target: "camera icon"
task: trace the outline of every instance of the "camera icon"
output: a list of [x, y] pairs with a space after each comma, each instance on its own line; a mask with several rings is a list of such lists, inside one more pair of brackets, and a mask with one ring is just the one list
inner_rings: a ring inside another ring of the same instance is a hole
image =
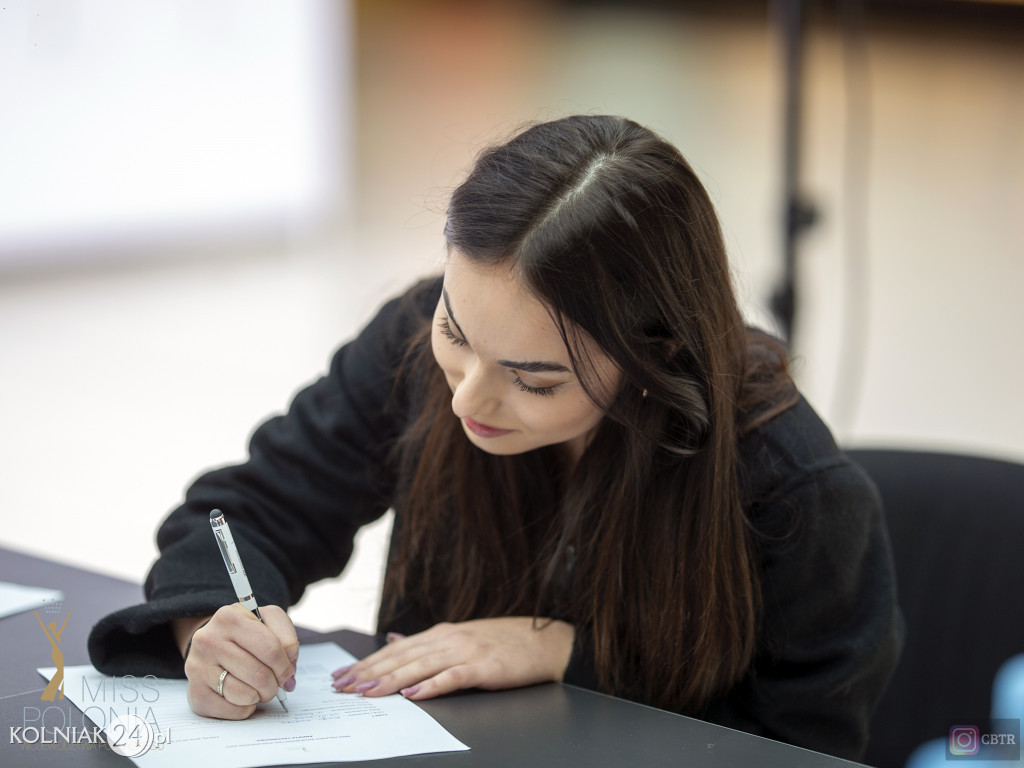
[[951, 726], [949, 733], [949, 751], [951, 755], [973, 755], [978, 754], [980, 747], [980, 731], [978, 726], [971, 725]]

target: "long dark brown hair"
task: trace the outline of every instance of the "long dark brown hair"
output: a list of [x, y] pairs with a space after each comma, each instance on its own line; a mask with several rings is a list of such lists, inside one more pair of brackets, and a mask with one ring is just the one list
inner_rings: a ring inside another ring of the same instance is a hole
[[[569, 467], [553, 446], [514, 456], [490, 455], [469, 443], [451, 409], [451, 392], [430, 354], [428, 326], [408, 358], [412, 370], [428, 370], [424, 408], [400, 443], [400, 545], [388, 564], [382, 620], [400, 602], [416, 602], [432, 620], [458, 621], [487, 616], [526, 615], [564, 619], [589, 632], [598, 677], [605, 690], [658, 706], [693, 714], [736, 682], [751, 665], [761, 603], [756, 562], [741, 497], [737, 445], [742, 432], [791, 404], [795, 397], [782, 350], [767, 337], [747, 333], [734, 297], [723, 240], [712, 203], [689, 165], [672, 145], [632, 121], [616, 117], [578, 116], [532, 126], [500, 146], [485, 150], [451, 198], [445, 232], [449, 247], [479, 265], [510, 268], [552, 314], [584, 389], [606, 414], [577, 464]], [[618, 390], [607, 396], [587, 354], [590, 338], [622, 372]]]

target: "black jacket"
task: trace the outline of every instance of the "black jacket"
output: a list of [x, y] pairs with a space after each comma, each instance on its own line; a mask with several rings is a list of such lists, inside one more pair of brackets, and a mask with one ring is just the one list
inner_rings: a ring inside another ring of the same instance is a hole
[[[286, 606], [296, 603], [309, 583], [339, 574], [349, 559], [357, 528], [380, 517], [392, 504], [396, 480], [388, 455], [419, 398], [396, 383], [396, 373], [410, 337], [432, 313], [441, 288], [437, 279], [386, 305], [360, 335], [337, 352], [326, 376], [297, 394], [286, 415], [270, 419], [253, 434], [248, 462], [203, 474], [187, 492], [185, 501], [160, 527], [157, 538], [161, 554], [144, 583], [147, 603], [115, 612], [96, 624], [88, 641], [92, 663], [104, 673], [183, 677], [183, 665], [167, 623], [173, 618], [206, 615], [235, 600], [208, 522], [212, 507], [226, 512], [259, 603]], [[865, 748], [869, 718], [895, 666], [902, 640], [902, 623], [896, 602], [893, 569], [879, 499], [869, 479], [845, 456], [804, 399], [749, 434], [740, 445], [745, 498], [757, 499], [746, 512], [758, 532], [764, 611], [753, 669], [737, 686], [699, 715], [709, 721], [854, 760]], [[587, 627], [580, 627], [564, 682], [597, 688]], [[396, 625], [379, 628], [408, 634], [428, 628], [410, 605]]]

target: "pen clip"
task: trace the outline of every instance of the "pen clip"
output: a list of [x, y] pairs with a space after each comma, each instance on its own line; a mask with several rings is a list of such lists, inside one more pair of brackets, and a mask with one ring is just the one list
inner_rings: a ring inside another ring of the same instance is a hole
[[222, 529], [214, 530], [215, 536], [218, 544], [227, 569], [230, 575], [238, 572], [238, 570], [231, 557], [230, 551]]

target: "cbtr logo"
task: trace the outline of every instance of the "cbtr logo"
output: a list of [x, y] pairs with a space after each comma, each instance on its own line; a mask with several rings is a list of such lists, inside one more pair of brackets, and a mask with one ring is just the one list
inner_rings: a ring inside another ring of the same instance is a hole
[[949, 751], [951, 755], [974, 755], [978, 754], [980, 747], [980, 731], [977, 725], [964, 725], [962, 726], [954, 726], [950, 728], [949, 737]]

